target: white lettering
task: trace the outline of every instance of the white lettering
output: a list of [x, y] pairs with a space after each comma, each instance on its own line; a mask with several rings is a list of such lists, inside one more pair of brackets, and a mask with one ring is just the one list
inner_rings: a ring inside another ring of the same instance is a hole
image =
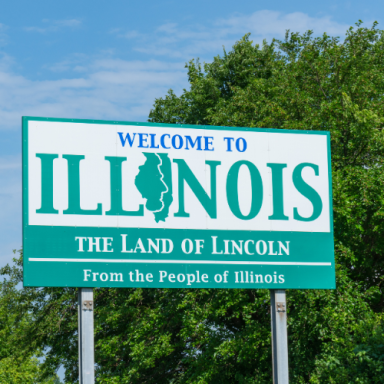
[[221, 283], [222, 280], [222, 276], [220, 274], [216, 274], [214, 277], [215, 282], [217, 283]]
[[255, 279], [255, 283], [259, 283], [259, 279], [261, 284], [262, 282], [263, 284], [263, 276], [261, 275], [254, 275]]
[[108, 249], [108, 247], [112, 247], [112, 244], [113, 238], [109, 237], [104, 237], [102, 238], [103, 240], [103, 252], [113, 252], [113, 249]]
[[101, 281], [103, 281], [103, 282], [108, 280], [108, 274], [106, 273], [101, 273], [100, 276]]
[[136, 274], [136, 282], [144, 282], [144, 277], [143, 273], [140, 273], [139, 270], [135, 270]]
[[92, 271], [90, 270], [83, 270], [84, 272], [84, 281], [88, 281], [89, 276], [90, 278], [90, 273], [88, 273]]
[[204, 240], [195, 240], [196, 246], [196, 250], [195, 254], [201, 254], [200, 249], [204, 247]]
[[92, 237], [88, 237], [88, 242], [89, 248], [88, 252], [93, 252], [93, 246], [95, 246], [96, 250], [96, 252], [101, 252], [100, 249], [100, 241], [101, 237], [97, 237], [93, 238], [95, 239], [93, 242], [92, 238], [93, 239]]
[[159, 271], [160, 275], [160, 282], [163, 282], [163, 279], [167, 276], [167, 272], [165, 271]]
[[289, 245], [290, 241], [285, 241], [286, 245], [285, 247], [281, 241], [278, 241], [279, 247], [279, 255], [282, 255], [282, 252], [280, 251], [284, 250], [285, 254], [287, 255], [291, 254], [289, 252]]
[[160, 253], [160, 242], [159, 244], [160, 239], [156, 239], [156, 245], [151, 239], [147, 239], [148, 241], [148, 253], [152, 253], [152, 249], [151, 251], [152, 247], [156, 253]]
[[228, 246], [229, 240], [224, 240], [225, 248], [224, 254], [230, 254], [229, 252], [229, 248]]
[[85, 237], [75, 237], [75, 241], [78, 240], [79, 240], [79, 248], [78, 252], [84, 252], [83, 245], [84, 240], [88, 239]]
[[127, 240], [127, 235], [125, 234], [120, 235], [122, 236], [122, 251], [120, 252], [125, 253], [133, 253], [133, 249], [127, 250], [126, 245], [127, 241], [126, 238]]
[[242, 254], [243, 252], [242, 246], [243, 240], [240, 240], [239, 242], [240, 244], [239, 245], [235, 242], [237, 241], [231, 240], [232, 246], [232, 253], [234, 256], [235, 252], [235, 248], [239, 254]]
[[217, 236], [211, 236], [212, 240], [212, 250], [213, 248], [212, 254], [223, 254], [223, 251], [217, 252]]
[[[189, 239], [184, 239], [181, 244], [182, 250], [185, 254], [189, 254], [192, 253], [193, 249], [193, 242]], [[188, 242], [188, 251], [186, 245]]]
[[123, 282], [123, 274], [121, 273], [110, 273], [110, 281], [118, 281]]
[[185, 275], [183, 274], [178, 274], [177, 276], [177, 280], [180, 282], [184, 282], [185, 280]]
[[187, 274], [187, 285], [191, 285], [191, 283], [195, 282], [195, 275], [193, 274]]
[[273, 248], [274, 242], [275, 241], [268, 241], [269, 245], [269, 251], [268, 255], [277, 255], [277, 252], [274, 252]]
[[146, 251], [142, 242], [141, 238], [139, 238], [137, 242], [136, 246], [134, 250], [134, 253], [137, 253], [138, 250], [140, 250], [140, 253], [146, 253]]
[[[259, 240], [256, 244], [256, 252], [260, 255], [264, 255], [267, 251], [267, 245], [265, 241], [261, 240]], [[264, 245], [263, 246], [263, 253], [260, 249], [260, 244]]]
[[252, 254], [249, 250], [249, 243], [253, 243], [254, 245], [254, 241], [250, 240], [247, 240], [244, 245], [244, 249], [246, 254], [251, 255], [255, 254], [253, 252]]
[[[162, 243], [162, 253], [167, 253], [167, 254], [172, 252], [173, 250], [173, 242], [169, 239], [161, 239]], [[167, 247], [167, 243], [168, 245], [168, 250]]]

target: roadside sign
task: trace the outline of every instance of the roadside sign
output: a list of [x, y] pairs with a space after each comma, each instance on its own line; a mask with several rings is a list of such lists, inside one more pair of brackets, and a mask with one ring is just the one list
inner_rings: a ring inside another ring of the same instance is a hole
[[23, 117], [23, 220], [24, 286], [124, 287], [185, 288], [335, 289], [331, 175], [330, 140], [329, 132], [160, 124]]

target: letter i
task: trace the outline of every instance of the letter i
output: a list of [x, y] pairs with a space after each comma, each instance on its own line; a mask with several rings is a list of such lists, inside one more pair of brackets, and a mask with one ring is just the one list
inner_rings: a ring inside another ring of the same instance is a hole
[[229, 240], [224, 240], [225, 250], [224, 249], [224, 254], [229, 254], [229, 248], [228, 246]]

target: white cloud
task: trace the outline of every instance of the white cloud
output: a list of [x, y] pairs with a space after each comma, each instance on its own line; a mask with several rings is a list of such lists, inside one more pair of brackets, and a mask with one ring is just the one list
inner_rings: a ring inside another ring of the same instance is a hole
[[153, 55], [161, 55], [182, 58], [186, 60], [197, 56], [204, 57], [209, 54], [209, 58], [221, 51], [223, 45], [228, 49], [245, 34], [250, 32], [252, 40], [256, 43], [261, 43], [263, 39], [283, 38], [287, 29], [293, 32], [304, 32], [312, 29], [316, 35], [326, 32], [332, 35], [343, 36], [350, 25], [336, 22], [329, 16], [313, 17], [301, 12], [295, 12], [286, 14], [276, 11], [262, 10], [249, 15], [238, 14], [227, 18], [217, 20], [208, 25], [182, 25], [175, 23], [166, 23], [147, 35], [141, 35], [134, 31], [115, 30], [116, 36], [130, 39], [134, 38], [141, 44], [134, 47], [137, 51]]
[[57, 73], [75, 71], [75, 67], [80, 67], [89, 63], [89, 59], [86, 55], [77, 53], [72, 55], [64, 60], [50, 65], [44, 65], [43, 68]]
[[[68, 60], [64, 63], [69, 74], [56, 80], [33, 80], [13, 72], [12, 68], [16, 67], [14, 61], [8, 56], [3, 56], [0, 60], [0, 132], [3, 138], [21, 129], [21, 115], [52, 117], [103, 119], [134, 121], [145, 121], [156, 97], [164, 96], [170, 87], [180, 92], [187, 79], [183, 62], [171, 63], [156, 60], [140, 61], [127, 61], [110, 58], [102, 59], [91, 59], [84, 56]], [[0, 245], [0, 265], [10, 262], [13, 256], [12, 249], [21, 247], [21, 155], [10, 157], [0, 156], [0, 230], [2, 241]], [[81, 65], [83, 72], [76, 72]]]
[[65, 27], [75, 27], [81, 25], [81, 21], [77, 19], [68, 19], [66, 20], [59, 20], [53, 21], [53, 25], [54, 24], [58, 26]]
[[12, 250], [21, 248], [21, 172], [21, 156], [0, 156], [0, 231], [1, 235], [0, 250], [0, 265], [4, 265], [6, 263], [11, 261], [13, 256]]
[[72, 70], [67, 78], [63, 77], [56, 80], [31, 80], [12, 71], [12, 60], [6, 56], [0, 62], [0, 130], [19, 129], [21, 115], [55, 117], [132, 120], [145, 121], [156, 97], [164, 96], [167, 91], [171, 87], [177, 91], [181, 91], [182, 87], [186, 86], [187, 78], [185, 74], [184, 62], [176, 63], [169, 63], [157, 60], [139, 61], [127, 61], [115, 59], [100, 59], [92, 60], [84, 58], [81, 66], [77, 60], [73, 64], [69, 60], [65, 65]]
[[217, 28], [222, 28], [228, 34], [236, 34], [246, 30], [257, 36], [282, 38], [287, 30], [294, 32], [304, 32], [308, 30], [313, 30], [316, 36], [325, 32], [335, 36], [344, 36], [349, 25], [333, 21], [330, 16], [312, 17], [301, 12], [296, 12], [285, 14], [276, 11], [262, 10], [247, 16], [243, 15], [239, 15], [217, 21], [216, 24]]
[[[283, 38], [286, 29], [303, 32], [311, 28], [317, 35], [326, 32], [333, 35], [343, 36], [348, 26], [337, 22], [328, 16], [314, 17], [298, 12], [286, 14], [278, 12], [264, 10], [248, 15], [239, 14], [204, 25], [169, 23], [162, 25], [148, 34], [120, 29], [110, 31], [118, 37], [127, 39], [135, 50], [149, 54], [150, 60], [130, 61], [116, 59], [113, 52], [103, 52], [96, 58], [78, 54], [53, 65], [46, 66], [56, 78], [55, 80], [32, 80], [13, 71], [18, 67], [11, 57], [5, 55], [0, 58], [0, 130], [3, 136], [20, 129], [22, 115], [36, 116], [145, 121], [155, 99], [164, 96], [168, 89], [172, 88], [178, 93], [188, 84], [184, 64], [188, 59], [199, 56], [210, 60], [221, 51], [223, 45], [228, 49], [247, 32], [251, 32], [254, 42], [260, 42], [265, 38]], [[0, 160], [0, 231], [4, 240], [0, 245], [0, 264], [11, 259], [13, 248], [19, 248], [21, 244], [21, 156], [9, 157], [2, 156]], [[74, 19], [64, 20], [44, 20], [41, 26], [27, 27], [26, 31], [42, 33], [54, 32], [64, 29], [72, 29], [81, 26], [81, 20]], [[6, 37], [5, 33], [6, 27], [0, 24], [0, 44]], [[153, 60], [156, 55], [164, 56], [164, 60]]]
[[19, 161], [13, 161], [6, 158], [0, 158], [0, 171], [11, 170], [16, 170], [21, 168], [21, 162]]
[[25, 27], [24, 30], [31, 32], [45, 33], [50, 32], [55, 32], [63, 28], [74, 28], [79, 26], [82, 24], [81, 20], [76, 19], [56, 20], [43, 19], [42, 22], [48, 25], [41, 27], [31, 26], [33, 27]]
[[129, 39], [141, 38], [145, 37], [145, 35], [135, 30], [127, 32], [120, 28], [115, 28], [110, 31], [111, 34], [115, 34], [117, 37]]

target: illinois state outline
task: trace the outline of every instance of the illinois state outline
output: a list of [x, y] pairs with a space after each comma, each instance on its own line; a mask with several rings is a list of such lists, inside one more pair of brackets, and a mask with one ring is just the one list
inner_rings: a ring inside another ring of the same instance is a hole
[[139, 172], [135, 179], [135, 184], [142, 197], [147, 200], [145, 207], [154, 213], [155, 222], [165, 221], [169, 214], [169, 208], [173, 200], [172, 187], [172, 173], [171, 162], [167, 153], [152, 153], [142, 152], [146, 159], [145, 163], [139, 167]]

